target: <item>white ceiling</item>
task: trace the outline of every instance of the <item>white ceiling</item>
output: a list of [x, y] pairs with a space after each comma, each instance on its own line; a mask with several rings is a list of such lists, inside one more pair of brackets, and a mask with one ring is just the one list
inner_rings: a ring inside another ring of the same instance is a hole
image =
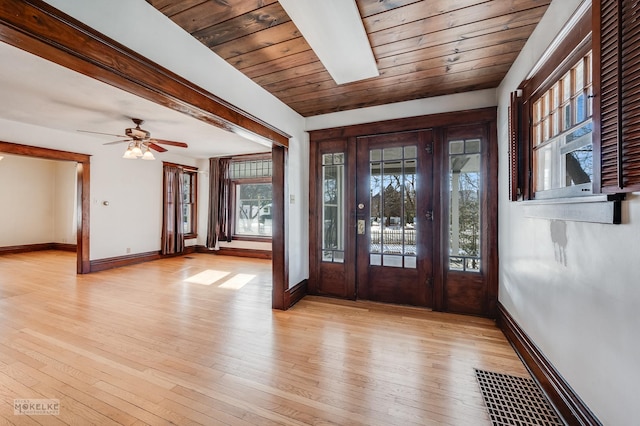
[[[134, 127], [131, 118], [141, 118], [145, 121], [142, 127], [151, 132], [151, 137], [188, 143], [189, 149], [167, 146], [170, 151], [189, 157], [200, 159], [209, 157], [270, 151], [271, 147], [261, 145], [186, 115], [146, 100], [28, 53], [5, 43], [0, 42], [0, 109], [0, 117], [7, 120], [77, 133], [82, 130], [116, 134], [123, 134], [125, 128]], [[87, 143], [100, 144], [120, 139], [116, 137], [81, 133], [86, 137]], [[123, 152], [127, 145], [122, 144], [121, 148]], [[161, 153], [155, 157], [162, 159]]]

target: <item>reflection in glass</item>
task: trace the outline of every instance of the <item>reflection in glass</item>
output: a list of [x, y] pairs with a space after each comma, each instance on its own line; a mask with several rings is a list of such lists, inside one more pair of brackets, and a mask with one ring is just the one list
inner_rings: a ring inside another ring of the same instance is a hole
[[403, 158], [403, 149], [400, 147], [396, 147], [392, 148], [387, 148], [383, 149], [383, 160], [398, 160]]
[[545, 143], [542, 147], [535, 150], [536, 180], [535, 191], [539, 192], [583, 185], [581, 188], [577, 188], [573, 195], [583, 195], [591, 190], [589, 185], [593, 179], [593, 147], [592, 142], [593, 124], [589, 119], [585, 124], [574, 128]]
[[369, 224], [370, 246], [370, 265], [385, 266], [411, 268], [416, 268], [416, 246], [415, 224], [416, 216], [417, 146], [412, 146], [388, 148], [382, 150], [375, 149], [370, 151], [370, 220]]
[[322, 260], [325, 262], [344, 263], [344, 153], [335, 153], [333, 154], [323, 154], [322, 159], [322, 225]]
[[480, 140], [466, 140], [464, 154], [452, 154], [450, 150], [449, 161], [449, 187], [450, 191], [449, 208], [449, 249], [450, 253], [449, 266], [450, 270], [472, 271], [477, 273], [480, 269], [480, 246], [481, 238], [480, 215], [480, 192], [481, 184], [480, 163], [481, 159], [480, 148]]

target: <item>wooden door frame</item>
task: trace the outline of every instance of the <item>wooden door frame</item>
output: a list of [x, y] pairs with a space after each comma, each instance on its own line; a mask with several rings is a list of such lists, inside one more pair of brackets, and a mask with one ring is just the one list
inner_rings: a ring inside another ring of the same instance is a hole
[[[497, 230], [497, 198], [498, 194], [497, 169], [497, 107], [489, 107], [473, 110], [468, 110], [413, 117], [320, 130], [310, 132], [310, 151], [312, 155], [324, 141], [342, 141], [346, 144], [354, 142], [357, 137], [372, 136], [389, 133], [430, 129], [434, 131], [433, 137], [434, 153], [433, 174], [441, 176], [444, 171], [442, 165], [445, 130], [450, 127], [469, 125], [483, 126], [486, 130], [488, 153], [487, 161], [488, 197], [487, 210], [489, 231], [487, 243], [492, 251], [493, 257], [487, 266], [487, 301], [483, 304], [485, 311], [479, 314], [493, 319], [497, 313], [498, 283]], [[442, 256], [434, 256], [433, 263], [434, 282], [433, 295], [433, 310], [444, 311], [448, 309], [445, 303], [445, 266]], [[322, 294], [317, 291], [319, 283], [314, 282], [317, 278], [317, 265], [310, 261], [310, 279], [308, 288], [309, 294]], [[434, 229], [434, 243], [439, 251], [446, 243], [444, 236], [444, 227], [441, 223], [440, 229]], [[310, 232], [310, 259], [314, 259], [313, 254], [318, 244], [317, 233]], [[314, 163], [310, 163], [310, 187], [317, 186], [317, 175]], [[442, 191], [434, 190], [434, 207], [442, 208]], [[315, 219], [313, 207], [317, 202], [310, 198], [310, 229], [314, 229], [311, 222]], [[315, 194], [312, 189], [311, 194]]]
[[69, 161], [77, 163], [77, 171], [76, 184], [77, 194], [76, 217], [77, 240], [76, 244], [77, 262], [77, 274], [85, 274], [90, 272], [90, 230], [89, 225], [90, 203], [90, 156], [88, 155], [32, 146], [23, 145], [0, 141], [0, 152], [29, 157], [60, 161]]

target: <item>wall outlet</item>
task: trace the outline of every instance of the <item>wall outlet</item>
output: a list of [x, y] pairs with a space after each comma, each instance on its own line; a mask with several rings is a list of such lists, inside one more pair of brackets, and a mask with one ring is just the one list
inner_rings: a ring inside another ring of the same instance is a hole
[[126, 253], [128, 254], [131, 253], [131, 248], [127, 247], [126, 249]]

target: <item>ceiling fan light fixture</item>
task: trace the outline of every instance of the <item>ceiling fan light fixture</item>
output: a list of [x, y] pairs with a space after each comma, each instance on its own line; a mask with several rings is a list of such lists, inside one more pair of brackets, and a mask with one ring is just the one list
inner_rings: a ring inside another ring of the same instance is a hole
[[131, 150], [131, 154], [135, 157], [138, 158], [143, 156], [143, 153], [140, 147], [140, 143], [138, 142], [136, 142], [134, 146]]
[[122, 157], [122, 158], [127, 159], [136, 159], [136, 157], [133, 153], [131, 144], [130, 144]]
[[155, 160], [155, 158], [153, 155], [153, 154], [149, 148], [147, 147], [146, 151], [145, 152], [142, 157], [142, 160]]

